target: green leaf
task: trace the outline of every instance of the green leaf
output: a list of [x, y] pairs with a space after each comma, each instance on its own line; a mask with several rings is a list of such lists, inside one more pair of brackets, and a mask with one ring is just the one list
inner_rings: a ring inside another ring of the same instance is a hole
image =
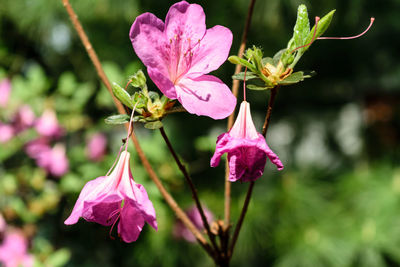
[[282, 56], [282, 54], [288, 49], [282, 49], [280, 50], [274, 55], [273, 60], [273, 65], [276, 66], [277, 66]]
[[309, 78], [315, 75], [315, 72], [310, 72], [306, 74], [302, 71], [297, 72], [293, 73], [292, 74], [282, 81], [279, 82], [280, 85], [288, 85], [297, 83], [304, 80], [305, 78]]
[[71, 254], [69, 250], [65, 249], [59, 249], [51, 254], [47, 259], [46, 262], [46, 266], [59, 267], [61, 267], [65, 265], [69, 260], [71, 256]]
[[294, 48], [302, 46], [306, 44], [307, 39], [308, 35], [310, 32], [310, 25], [306, 6], [302, 4], [298, 8], [297, 19], [296, 23], [294, 27], [294, 32], [293, 36], [294, 44]]
[[105, 123], [108, 124], [115, 125], [122, 124], [126, 123], [130, 121], [130, 116], [126, 114], [120, 114], [118, 115], [114, 115], [110, 116], [105, 119]]
[[[246, 81], [259, 78], [255, 73], [248, 71], [246, 74]], [[232, 79], [238, 80], [242, 80], [242, 81], [244, 80], [245, 72], [241, 72], [232, 76]]]
[[129, 77], [129, 78], [131, 82], [132, 86], [142, 88], [145, 86], [146, 86], [146, 77], [143, 72], [142, 70], [138, 70], [135, 74]]
[[228, 59], [228, 61], [234, 64], [240, 64], [246, 67], [251, 70], [251, 71], [256, 72], [256, 67], [246, 60], [238, 57], [239, 56], [230, 56]]
[[163, 125], [161, 121], [155, 121], [151, 122], [145, 123], [144, 127], [148, 129], [154, 130], [163, 127]]
[[264, 66], [268, 63], [273, 65], [276, 66], [276, 64], [274, 64], [274, 62], [273, 58], [269, 57], [264, 57], [261, 61], [262, 65]]
[[130, 108], [131, 110], [134, 107], [132, 102], [131, 97], [126, 91], [117, 84], [115, 83], [113, 83], [112, 89], [114, 96], [126, 106]]
[[[320, 19], [318, 23], [316, 32], [315, 37], [315, 39], [319, 37], [326, 31], [330, 24], [332, 19], [335, 12], [335, 10], [333, 10], [331, 11], [321, 19]], [[313, 38], [314, 33], [315, 29], [315, 24], [307, 36], [307, 38], [305, 44], [308, 44]], [[310, 47], [308, 46], [303, 50], [306, 50]]]
[[247, 88], [251, 90], [265, 90], [270, 89], [273, 87], [265, 86], [266, 87], [258, 86], [253, 84], [249, 84], [248, 86], [247, 84]]

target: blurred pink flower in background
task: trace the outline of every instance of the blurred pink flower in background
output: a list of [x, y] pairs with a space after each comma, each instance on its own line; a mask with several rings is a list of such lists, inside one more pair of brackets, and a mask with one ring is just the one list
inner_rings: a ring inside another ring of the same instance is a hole
[[59, 124], [55, 113], [54, 110], [48, 109], [46, 109], [43, 113], [41, 117], [35, 122], [35, 128], [37, 132], [41, 135], [48, 137], [52, 137], [57, 138], [63, 135], [64, 131]]
[[11, 82], [7, 77], [0, 82], [0, 107], [6, 107], [8, 103], [11, 91]]
[[146, 222], [157, 230], [157, 224], [155, 211], [152, 203], [149, 199], [146, 191], [144, 187], [134, 181], [130, 168], [130, 153], [124, 150], [121, 154], [117, 164], [109, 176], [102, 176], [88, 182], [83, 188], [70, 216], [65, 220], [64, 224], [69, 225], [77, 223], [80, 217], [83, 217], [86, 221], [98, 223], [105, 226], [114, 226], [119, 219], [118, 229], [118, 233], [124, 242], [131, 242], [136, 241], [140, 234], [145, 223]]
[[0, 262], [6, 267], [29, 267], [33, 266], [33, 256], [28, 253], [28, 242], [22, 232], [17, 230], [11, 230], [5, 233], [4, 239], [0, 246]]
[[5, 143], [12, 139], [15, 133], [14, 131], [14, 127], [12, 125], [6, 124], [0, 122], [0, 143]]
[[97, 133], [92, 136], [91, 137], [88, 143], [86, 148], [86, 152], [90, 160], [95, 161], [101, 161], [106, 153], [107, 139], [105, 135], [101, 133]]
[[[173, 235], [174, 237], [179, 239], [183, 239], [189, 242], [195, 242], [196, 240], [195, 236], [190, 232], [180, 220], [177, 220], [174, 227], [173, 231]], [[203, 220], [202, 222], [201, 216], [196, 206], [194, 205], [185, 211], [189, 218], [196, 227], [200, 230], [204, 229]], [[209, 224], [213, 223], [214, 217], [214, 216], [211, 211], [206, 208], [203, 205], [203, 210]]]
[[0, 212], [0, 236], [5, 230], [7, 225], [4, 218]]
[[35, 115], [32, 110], [30, 106], [26, 105], [22, 105], [18, 110], [14, 116], [12, 122], [12, 124], [14, 128], [16, 134], [21, 132], [27, 129], [28, 128], [32, 127], [35, 121]]

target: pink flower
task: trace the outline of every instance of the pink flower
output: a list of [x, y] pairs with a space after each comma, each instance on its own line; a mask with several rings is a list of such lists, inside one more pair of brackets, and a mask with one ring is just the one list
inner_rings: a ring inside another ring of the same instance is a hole
[[248, 181], [253, 181], [260, 177], [263, 173], [267, 156], [278, 168], [278, 170], [282, 170], [283, 166], [279, 158], [268, 146], [263, 136], [256, 131], [250, 112], [250, 104], [244, 100], [240, 106], [239, 114], [232, 128], [228, 133], [224, 133], [219, 136], [217, 140], [216, 150], [211, 160], [211, 166], [215, 167], [219, 165], [220, 159], [223, 154], [227, 152], [230, 173], [229, 180], [233, 182], [239, 180], [243, 182]]
[[33, 126], [33, 125], [35, 121], [35, 115], [29, 105], [23, 105], [23, 106], [19, 108], [13, 119], [13, 123], [12, 123], [16, 133], [19, 133]]
[[90, 139], [89, 143], [88, 143], [86, 148], [86, 152], [90, 160], [95, 161], [101, 161], [106, 153], [107, 139], [105, 135], [100, 133], [95, 133]]
[[130, 156], [129, 152], [123, 151], [115, 168], [109, 176], [102, 176], [88, 182], [82, 190], [71, 214], [65, 221], [66, 225], [76, 224], [80, 216], [90, 222], [95, 222], [105, 226], [115, 225], [119, 218], [118, 233], [124, 242], [131, 242], [136, 241], [145, 223], [149, 223], [153, 228], [157, 230], [157, 225], [155, 211], [145, 189], [142, 185], [136, 183], [133, 179], [129, 164]]
[[43, 113], [41, 117], [37, 120], [35, 124], [35, 128], [39, 134], [48, 137], [53, 137], [57, 138], [63, 135], [64, 131], [63, 130], [59, 124], [57, 119], [56, 114], [53, 110], [49, 109], [46, 109]]
[[0, 246], [0, 263], [4, 264], [5, 267], [29, 267], [33, 266], [33, 256], [27, 253], [28, 243], [24, 235], [19, 231], [13, 230], [6, 233], [3, 242]]
[[11, 82], [7, 77], [0, 82], [0, 107], [6, 107], [8, 103], [10, 94], [11, 92]]
[[5, 143], [12, 139], [15, 133], [14, 131], [14, 127], [8, 124], [5, 124], [0, 122], [0, 143]]
[[[179, 219], [175, 224], [173, 232], [174, 237], [178, 238], [179, 239], [184, 239], [189, 242], [196, 242], [196, 238], [195, 237], [184, 225]], [[203, 220], [202, 222], [201, 216], [196, 206], [193, 206], [187, 210], [186, 209], [186, 213], [194, 225], [200, 230], [204, 229]], [[203, 206], [203, 210], [209, 224], [211, 224], [214, 219], [213, 213]]]
[[227, 59], [232, 41], [232, 33], [228, 28], [218, 25], [206, 30], [205, 15], [201, 6], [196, 4], [189, 4], [184, 0], [171, 6], [166, 16], [165, 23], [150, 13], [145, 13], [137, 17], [130, 30], [130, 37], [135, 52], [147, 68], [149, 76], [161, 91], [170, 99], [177, 99], [188, 112], [199, 115], [204, 115], [216, 119], [221, 119], [230, 115], [233, 111], [236, 104], [236, 99], [226, 85], [216, 77], [206, 74], [217, 69]]

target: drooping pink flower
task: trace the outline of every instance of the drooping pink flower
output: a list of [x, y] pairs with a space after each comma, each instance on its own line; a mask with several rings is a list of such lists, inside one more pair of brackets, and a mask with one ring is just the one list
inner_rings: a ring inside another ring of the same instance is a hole
[[6, 124], [0, 122], [0, 143], [5, 143], [12, 139], [15, 133], [14, 128], [12, 125]]
[[28, 254], [28, 242], [22, 232], [15, 230], [11, 230], [5, 234], [4, 240], [0, 246], [0, 263], [4, 264], [5, 267], [29, 267], [33, 266], [33, 259], [32, 255]]
[[64, 131], [59, 124], [55, 113], [54, 110], [48, 109], [46, 109], [43, 113], [41, 117], [36, 121], [35, 126], [36, 131], [41, 135], [48, 137], [53, 137], [57, 138], [63, 135]]
[[109, 176], [102, 176], [88, 182], [82, 190], [71, 214], [64, 223], [68, 225], [75, 224], [81, 217], [90, 222], [95, 222], [105, 226], [115, 225], [119, 219], [118, 229], [118, 233], [124, 242], [131, 242], [136, 241], [146, 221], [157, 231], [157, 225], [155, 211], [144, 187], [133, 180], [129, 162], [130, 156], [129, 152], [123, 151], [116, 166]]
[[266, 162], [266, 158], [268, 157], [272, 163], [276, 165], [279, 170], [283, 169], [283, 165], [278, 157], [268, 146], [263, 136], [257, 132], [251, 117], [250, 110], [250, 104], [244, 100], [240, 106], [239, 114], [233, 126], [229, 132], [221, 134], [218, 138], [217, 141], [215, 153], [211, 159], [211, 166], [215, 167], [219, 165], [220, 159], [223, 154], [227, 153], [230, 175], [229, 180], [233, 182], [239, 180], [243, 182], [248, 181], [253, 181], [262, 176]]
[[95, 161], [101, 161], [106, 153], [107, 139], [105, 135], [100, 133], [97, 133], [92, 136], [91, 137], [88, 144], [87, 143], [86, 152], [90, 160]]
[[13, 121], [12, 119], [12, 124], [15, 130], [15, 133], [19, 133], [33, 126], [35, 121], [35, 115], [29, 105], [22, 105], [24, 106], [20, 107], [14, 116]]
[[[173, 233], [174, 237], [180, 239], [184, 239], [189, 242], [196, 242], [196, 239], [194, 235], [186, 227], [180, 220], [177, 220], [177, 221], [174, 227]], [[191, 207], [185, 211], [192, 223], [200, 230], [204, 229], [204, 227], [202, 219], [200, 214], [196, 206]], [[214, 216], [211, 211], [206, 208], [203, 205], [203, 210], [209, 224], [211, 224], [214, 219]]]
[[216, 77], [206, 74], [217, 69], [227, 59], [232, 42], [232, 33], [228, 28], [218, 25], [206, 30], [204, 11], [201, 6], [196, 4], [190, 4], [185, 1], [181, 1], [171, 6], [164, 22], [151, 13], [145, 13], [137, 17], [130, 30], [130, 38], [135, 52], [147, 68], [149, 76], [161, 91], [170, 99], [177, 99], [189, 113], [208, 116], [214, 119], [221, 119], [230, 115], [233, 111], [236, 104], [236, 99], [226, 85]]
[[0, 107], [6, 107], [8, 103], [11, 91], [11, 82], [7, 77], [0, 82]]

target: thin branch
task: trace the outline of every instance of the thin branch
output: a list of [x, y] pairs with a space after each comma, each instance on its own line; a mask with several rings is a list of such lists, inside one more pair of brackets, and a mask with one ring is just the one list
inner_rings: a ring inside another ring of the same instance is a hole
[[[235, 228], [235, 229], [229, 249], [228, 253], [229, 257], [231, 257], [233, 253], [235, 245], [239, 235], [241, 228], [243, 222], [247, 212], [248, 206], [249, 205], [253, 189], [255, 182], [251, 181], [247, 192], [246, 197], [239, 219]], [[280, 86], [278, 86], [271, 89], [271, 93], [268, 104], [267, 112], [262, 132], [263, 136], [265, 137], [268, 129], [273, 107], [279, 87]]]
[[[230, 214], [231, 192], [231, 183], [229, 180], [229, 166], [226, 160], [225, 180], [225, 198], [224, 196], [225, 201], [224, 208], [225, 212], [224, 217], [225, 226], [226, 230], [229, 229], [230, 221]], [[245, 25], [242, 36], [241, 42], [238, 53], [238, 58], [242, 58], [245, 50], [247, 39], [248, 32], [251, 24], [251, 20], [255, 4], [255, 0], [251, 0], [249, 6], [247, 15]], [[232, 93], [236, 98], [238, 94], [239, 84], [240, 84], [239, 80], [233, 80], [232, 89]], [[227, 128], [228, 132], [230, 130], [233, 124], [234, 120], [234, 116], [235, 112], [232, 112], [228, 119]], [[236, 65], [234, 74], [237, 74], [241, 72], [242, 67], [239, 63], [238, 65]]]
[[[144, 167], [162, 195], [168, 204], [175, 213], [178, 219], [180, 219], [183, 223], [193, 234], [201, 245], [214, 260], [216, 258], [213, 250], [210, 246], [205, 238], [190, 220], [183, 210], [178, 205], [172, 196], [168, 192], [162, 184], [156, 173], [154, 171], [141, 148], [134, 132], [132, 132], [131, 138]], [[62, 0], [65, 8], [88, 54], [95, 67], [99, 77], [110, 93], [120, 114], [126, 114], [124, 107], [113, 95], [111, 85], [93, 48], [76, 15], [68, 0]]]
[[202, 219], [204, 227], [215, 250], [219, 252], [219, 249], [217, 245], [215, 240], [215, 236], [211, 231], [208, 221], [206, 217], [198, 196], [197, 190], [194, 185], [192, 180], [185, 167], [180, 160], [178, 156], [173, 148], [171, 143], [168, 138], [164, 129], [162, 126], [159, 130], [165, 142], [175, 161], [185, 178], [189, 186], [192, 193], [192, 196], [195, 202]]

